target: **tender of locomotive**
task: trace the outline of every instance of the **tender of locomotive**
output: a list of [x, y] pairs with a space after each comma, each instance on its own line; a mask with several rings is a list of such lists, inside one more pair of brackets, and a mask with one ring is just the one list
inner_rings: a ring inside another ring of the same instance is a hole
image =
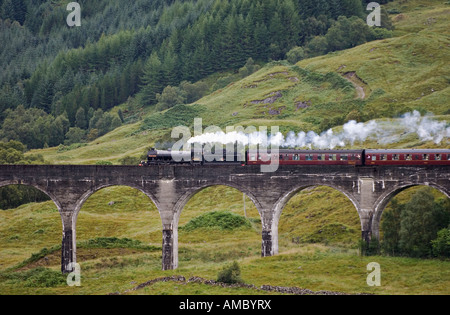
[[279, 150], [275, 151], [267, 150], [255, 151], [249, 150], [242, 154], [235, 152], [229, 156], [225, 150], [215, 153], [203, 151], [197, 152], [193, 150], [189, 152], [151, 149], [147, 155], [147, 161], [142, 161], [140, 166], [145, 166], [161, 164], [180, 164], [203, 165], [261, 165], [270, 164], [275, 162], [281, 165], [342, 165], [365, 166], [400, 165], [450, 165], [450, 149], [425, 149], [371, 150], [367, 149], [363, 150]]

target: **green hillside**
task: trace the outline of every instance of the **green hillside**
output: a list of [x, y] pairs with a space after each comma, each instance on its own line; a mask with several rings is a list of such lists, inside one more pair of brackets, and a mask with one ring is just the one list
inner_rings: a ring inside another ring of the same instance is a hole
[[[400, 13], [392, 15], [395, 27], [394, 38], [370, 42], [351, 49], [301, 61], [294, 66], [284, 61], [268, 63], [258, 71], [202, 98], [187, 107], [174, 107], [162, 113], [151, 113], [142, 121], [121, 127], [90, 143], [80, 146], [50, 148], [29, 152], [42, 154], [47, 162], [58, 164], [94, 164], [101, 159], [115, 163], [127, 156], [138, 158], [144, 154], [146, 149], [158, 143], [174, 141], [170, 136], [172, 128], [180, 124], [192, 126], [194, 117], [202, 117], [204, 127], [215, 125], [225, 130], [226, 126], [279, 126], [282, 133], [286, 136], [288, 132], [312, 131], [319, 133], [354, 119], [360, 122], [367, 122], [374, 119], [381, 124], [396, 125], [394, 118], [417, 109], [422, 114], [432, 113], [439, 122], [449, 118], [448, 102], [449, 92], [448, 78], [450, 74], [447, 65], [449, 59], [448, 20], [449, 7], [440, 1], [433, 1], [423, 5], [418, 1], [402, 5], [395, 2], [387, 6], [389, 10]], [[408, 135], [392, 143], [377, 143], [376, 139], [369, 139], [364, 143], [357, 143], [353, 146], [371, 148], [398, 147], [448, 147], [448, 137], [437, 144], [432, 141], [423, 141], [413, 134]], [[180, 120], [172, 120], [176, 116], [185, 118]], [[337, 133], [341, 128], [335, 127]]]
[[[450, 261], [446, 260], [380, 256], [359, 256], [360, 220], [352, 203], [338, 191], [322, 186], [301, 191], [288, 202], [280, 218], [279, 235], [280, 255], [261, 259], [261, 224], [259, 215], [251, 200], [233, 188], [219, 186], [206, 189], [192, 198], [184, 209], [179, 222], [179, 269], [172, 271], [161, 271], [162, 226], [159, 214], [153, 203], [139, 191], [124, 187], [109, 187], [96, 193], [84, 204], [77, 221], [78, 260], [82, 269], [82, 288], [69, 288], [60, 274], [61, 218], [53, 202], [31, 204], [0, 212], [0, 294], [97, 294], [122, 293], [150, 280], [177, 275], [215, 280], [219, 271], [235, 260], [240, 264], [244, 282], [258, 286], [267, 285], [353, 293], [389, 294], [448, 294], [450, 285]], [[335, 135], [341, 133], [349, 120], [356, 120], [369, 129], [371, 120], [388, 133], [369, 136], [363, 141], [348, 142], [345, 148], [448, 148], [448, 135], [439, 142], [422, 138], [415, 132], [405, 132], [401, 115], [417, 111], [422, 115], [431, 113], [430, 120], [443, 123], [443, 130], [448, 127], [449, 113], [449, 21], [450, 5], [444, 0], [391, 1], [384, 6], [394, 24], [393, 37], [368, 42], [351, 48], [301, 60], [294, 65], [280, 58], [256, 58], [255, 72], [244, 70], [245, 58], [233, 69], [213, 69], [194, 78], [208, 87], [202, 98], [158, 112], [156, 105], [141, 106], [142, 95], [135, 91], [122, 100], [119, 96], [104, 109], [115, 116], [119, 109], [126, 115], [123, 125], [95, 139], [29, 151], [26, 155], [41, 154], [47, 164], [95, 164], [101, 162], [121, 164], [128, 156], [138, 161], [148, 148], [170, 142], [172, 128], [180, 124], [192, 127], [194, 117], [202, 117], [204, 126], [278, 126], [283, 134], [313, 131], [318, 134], [332, 128]], [[101, 45], [129, 39], [138, 48], [139, 39], [156, 30], [161, 37], [172, 18], [187, 16], [177, 23], [194, 23], [198, 16], [190, 13], [211, 9], [204, 0], [194, 6], [192, 1], [169, 1], [176, 4], [161, 11], [146, 6], [148, 28], [117, 35], [114, 26], [126, 23], [125, 19], [113, 20], [100, 45], [91, 44], [70, 52], [90, 59]], [[169, 281], [153, 284], [127, 294], [179, 294], [194, 295], [213, 294], [248, 295], [269, 293], [249, 288], [228, 288], [193, 282], [188, 283]], [[108, 89], [108, 84], [124, 73], [131, 74], [144, 62], [135, 60], [129, 67], [103, 65], [104, 70], [83, 69], [98, 89]], [[53, 10], [46, 4], [40, 13], [51, 12], [45, 25], [24, 24], [36, 34], [52, 33], [66, 39], [67, 34], [51, 28], [53, 14], [61, 14], [61, 8]], [[382, 287], [367, 287], [367, 264], [374, 261], [382, 265]], [[18, 76], [17, 69], [9, 66], [1, 78], [5, 81]], [[404, 204], [417, 189], [408, 189], [397, 197]], [[100, 1], [88, 8], [89, 12], [106, 8], [108, 2]], [[68, 93], [88, 93], [89, 85], [80, 86]], [[87, 24], [93, 33], [99, 26], [90, 15]], [[303, 43], [305, 48], [313, 36], [325, 36], [325, 31], [310, 35]], [[226, 10], [225, 0], [212, 8]], [[145, 1], [136, 1], [135, 7], [145, 6]], [[434, 190], [435, 199], [446, 198]], [[136, 27], [134, 18], [126, 28]], [[79, 33], [78, 41], [89, 40]], [[40, 81], [36, 73], [32, 82]], [[120, 10], [119, 5], [108, 10]]]

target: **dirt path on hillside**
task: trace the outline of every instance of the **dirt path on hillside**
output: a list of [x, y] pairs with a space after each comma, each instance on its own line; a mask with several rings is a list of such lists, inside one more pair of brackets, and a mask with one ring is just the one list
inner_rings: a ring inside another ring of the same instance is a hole
[[350, 82], [352, 83], [355, 88], [357, 92], [357, 97], [363, 100], [366, 98], [366, 93], [364, 88], [366, 85], [356, 74], [355, 72], [349, 72], [344, 74], [344, 78], [345, 78]]

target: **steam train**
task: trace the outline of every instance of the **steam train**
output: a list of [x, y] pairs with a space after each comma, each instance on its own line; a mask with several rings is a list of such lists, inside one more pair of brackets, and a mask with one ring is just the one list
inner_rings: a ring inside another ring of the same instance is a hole
[[371, 150], [367, 149], [361, 150], [279, 150], [272, 152], [268, 150], [264, 152], [253, 151], [251, 150], [240, 153], [236, 150], [233, 154], [229, 154], [226, 150], [213, 153], [205, 151], [171, 151], [151, 149], [147, 155], [147, 160], [140, 163], [140, 166], [146, 166], [164, 164], [218, 165], [261, 165], [277, 163], [280, 165], [342, 165], [365, 166], [398, 165], [450, 165], [450, 149], [425, 149]]

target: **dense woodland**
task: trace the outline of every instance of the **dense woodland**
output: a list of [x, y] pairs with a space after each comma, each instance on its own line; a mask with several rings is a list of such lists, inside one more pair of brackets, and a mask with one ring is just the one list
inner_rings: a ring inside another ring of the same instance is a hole
[[[20, 140], [30, 149], [94, 139], [121, 125], [124, 121], [123, 115], [107, 113], [115, 106], [132, 101], [140, 106], [155, 106], [160, 103], [159, 109], [170, 107], [171, 103], [164, 103], [163, 92], [184, 93], [182, 98], [175, 96], [179, 103], [195, 102], [196, 97], [186, 97], [198, 81], [215, 72], [238, 70], [249, 61], [259, 64], [274, 60], [287, 59], [294, 63], [303, 58], [352, 47], [371, 40], [390, 36], [391, 25], [387, 17], [381, 28], [369, 28], [365, 22], [368, 12], [364, 10], [368, 1], [354, 0], [191, 0], [79, 1], [82, 9], [82, 27], [70, 27], [65, 23], [69, 13], [66, 9], [67, 1], [24, 0], [0, 0], [0, 61], [2, 70], [0, 74], [0, 140]], [[203, 93], [195, 93], [199, 99]], [[19, 131], [15, 126], [23, 126]]]
[[391, 204], [391, 208], [384, 213], [382, 223], [383, 239], [380, 245], [374, 241], [372, 245], [375, 249], [373, 253], [377, 253], [381, 250], [384, 254], [395, 256], [404, 256], [425, 258], [434, 257], [450, 257], [450, 200], [447, 198], [435, 198], [431, 187], [424, 187], [415, 192], [407, 203], [401, 203], [395, 197]]

